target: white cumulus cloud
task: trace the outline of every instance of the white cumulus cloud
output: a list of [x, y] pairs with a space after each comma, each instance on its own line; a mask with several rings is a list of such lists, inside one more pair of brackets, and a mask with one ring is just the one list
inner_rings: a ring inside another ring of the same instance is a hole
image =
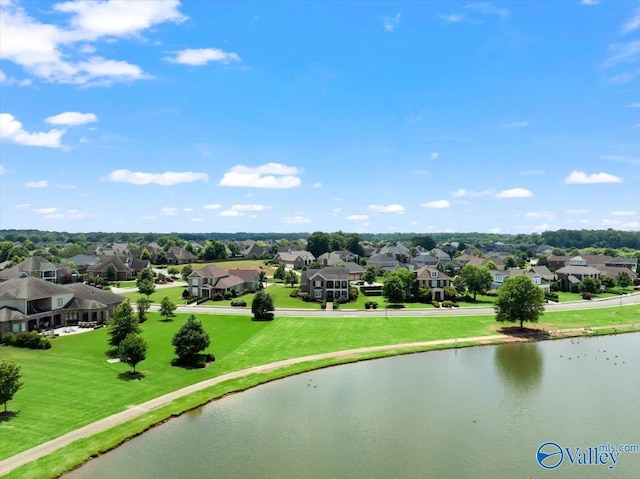
[[245, 215], [241, 212], [237, 210], [224, 210], [219, 213], [219, 216], [228, 217], [235, 217], [241, 216]]
[[609, 183], [621, 183], [622, 179], [618, 177], [608, 173], [603, 172], [590, 174], [589, 175], [582, 171], [575, 170], [565, 179], [565, 183], [570, 184], [586, 184]]
[[353, 214], [355, 215], [350, 215], [346, 217], [347, 220], [354, 221], [364, 221], [368, 220], [368, 215], [360, 214], [361, 215]]
[[628, 210], [626, 211], [615, 211], [611, 212], [611, 215], [616, 216], [633, 216], [637, 215], [637, 212], [634, 210]]
[[262, 211], [268, 208], [267, 206], [260, 204], [235, 204], [230, 207], [230, 210], [237, 211]]
[[513, 188], [511, 189], [504, 190], [497, 194], [496, 193], [496, 198], [502, 198], [500, 199], [511, 198], [529, 198], [535, 196], [532, 192], [526, 189], [522, 188]]
[[437, 200], [423, 203], [419, 206], [426, 208], [435, 209], [442, 209], [447, 208], [451, 206], [451, 204], [448, 200], [444, 199], [440, 199], [442, 200]]
[[27, 132], [23, 127], [22, 123], [9, 113], [0, 113], [0, 140], [7, 141], [21, 145], [28, 146], [36, 146], [54, 148], [62, 148], [61, 139], [66, 130], [62, 129], [53, 129], [47, 132]]
[[109, 173], [104, 179], [114, 182], [128, 183], [136, 185], [143, 185], [154, 184], [164, 186], [169, 186], [184, 183], [189, 183], [199, 181], [208, 182], [208, 176], [206, 173], [190, 172], [170, 172], [158, 173], [136, 172], [126, 169], [120, 169]]
[[406, 211], [403, 205], [398, 204], [380, 205], [373, 204], [369, 206], [370, 210], [377, 213], [391, 213], [402, 214]]
[[299, 168], [278, 163], [271, 162], [255, 167], [248, 167], [244, 165], [237, 165], [233, 167], [225, 173], [219, 183], [219, 186], [264, 188], [271, 189], [283, 189], [296, 187], [301, 184], [301, 180], [299, 176], [303, 171]]
[[221, 205], [219, 204], [207, 204], [201, 207], [204, 209], [211, 210], [221, 209]]
[[226, 52], [217, 48], [201, 48], [199, 49], [188, 49], [172, 52], [175, 56], [171, 57], [167, 57], [166, 60], [173, 63], [184, 64], [194, 66], [203, 66], [210, 62], [218, 62], [224, 64], [241, 61], [240, 56], [232, 52]]
[[50, 124], [57, 125], [61, 125], [72, 126], [81, 125], [98, 121], [97, 116], [93, 113], [65, 112], [60, 114], [46, 118], [45, 121]]
[[48, 181], [46, 180], [40, 180], [38, 181], [29, 181], [24, 184], [25, 187], [32, 188], [44, 188], [48, 186]]
[[282, 218], [280, 222], [287, 224], [306, 224], [311, 223], [310, 219], [304, 216], [300, 215], [297, 215], [293, 216], [287, 216]]

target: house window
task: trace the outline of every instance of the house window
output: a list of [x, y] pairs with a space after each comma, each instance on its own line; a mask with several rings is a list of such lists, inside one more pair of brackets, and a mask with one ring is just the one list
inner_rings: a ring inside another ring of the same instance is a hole
[[434, 271], [432, 272], [431, 273], [431, 277], [433, 278], [437, 278], [438, 276], [438, 272]]
[[327, 288], [333, 288], [334, 286], [333, 281], [327, 281]]
[[432, 280], [431, 282], [431, 286], [433, 287], [437, 287], [437, 282], [438, 284], [437, 280]]
[[61, 308], [63, 305], [63, 299], [61, 298], [57, 298], [56, 304], [58, 308]]
[[314, 282], [314, 287], [319, 288], [323, 287], [322, 286], [322, 281], [317, 280], [317, 281]]
[[347, 288], [347, 281], [342, 281], [342, 288]]

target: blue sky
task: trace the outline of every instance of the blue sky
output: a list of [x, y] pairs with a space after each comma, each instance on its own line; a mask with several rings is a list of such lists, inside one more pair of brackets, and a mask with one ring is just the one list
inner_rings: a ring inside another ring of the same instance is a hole
[[425, 2], [337, 2], [79, 1], [49, 2], [0, 0], [0, 227], [72, 231], [235, 232], [355, 231], [360, 232], [484, 232], [527, 233], [567, 228], [640, 230], [640, 1]]

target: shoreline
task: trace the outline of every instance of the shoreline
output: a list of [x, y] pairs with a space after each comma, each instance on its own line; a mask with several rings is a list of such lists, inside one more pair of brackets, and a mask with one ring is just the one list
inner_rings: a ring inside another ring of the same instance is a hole
[[175, 417], [231, 394], [235, 394], [272, 381], [314, 370], [366, 360], [437, 350], [503, 344], [507, 343], [562, 339], [581, 336], [610, 335], [640, 331], [640, 324], [563, 329], [552, 332], [532, 329], [526, 334], [502, 334], [366, 347], [293, 358], [260, 365], [229, 373], [181, 388], [92, 423], [0, 461], [0, 476], [54, 478], [79, 467], [86, 462], [117, 447], [128, 440]]

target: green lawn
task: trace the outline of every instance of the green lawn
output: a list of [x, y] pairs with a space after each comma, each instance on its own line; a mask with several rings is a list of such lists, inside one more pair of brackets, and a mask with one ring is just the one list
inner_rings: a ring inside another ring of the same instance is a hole
[[[417, 317], [295, 318], [281, 317], [270, 323], [253, 322], [245, 316], [221, 315], [199, 315], [212, 339], [210, 351], [217, 356], [217, 362], [205, 369], [186, 370], [169, 366], [174, 354], [169, 340], [187, 316], [181, 313], [171, 322], [160, 321], [158, 313], [152, 313], [149, 320], [143, 324], [143, 335], [149, 345], [148, 358], [137, 368], [146, 375], [143, 380], [121, 380], [118, 375], [130, 369], [126, 365], [106, 363], [107, 329], [54, 339], [51, 351], [37, 351], [7, 347], [0, 348], [0, 357], [16, 361], [22, 368], [25, 386], [9, 404], [10, 409], [18, 411], [18, 415], [0, 424], [0, 460], [30, 447], [91, 422], [180, 387], [228, 372], [287, 358], [360, 347], [449, 338], [494, 334], [499, 326], [491, 315], [462, 317]], [[640, 323], [640, 308], [636, 306], [545, 314], [540, 326], [549, 329], [591, 326], [616, 326], [623, 323]]]
[[[184, 304], [184, 300], [181, 295], [186, 288], [185, 286], [178, 286], [174, 287], [160, 289], [156, 289], [154, 293], [150, 297], [151, 302], [160, 304], [164, 297], [168, 297], [173, 302], [179, 305]], [[135, 304], [139, 297], [144, 297], [136, 291], [134, 292], [121, 293], [121, 295], [131, 300], [132, 304]]]

